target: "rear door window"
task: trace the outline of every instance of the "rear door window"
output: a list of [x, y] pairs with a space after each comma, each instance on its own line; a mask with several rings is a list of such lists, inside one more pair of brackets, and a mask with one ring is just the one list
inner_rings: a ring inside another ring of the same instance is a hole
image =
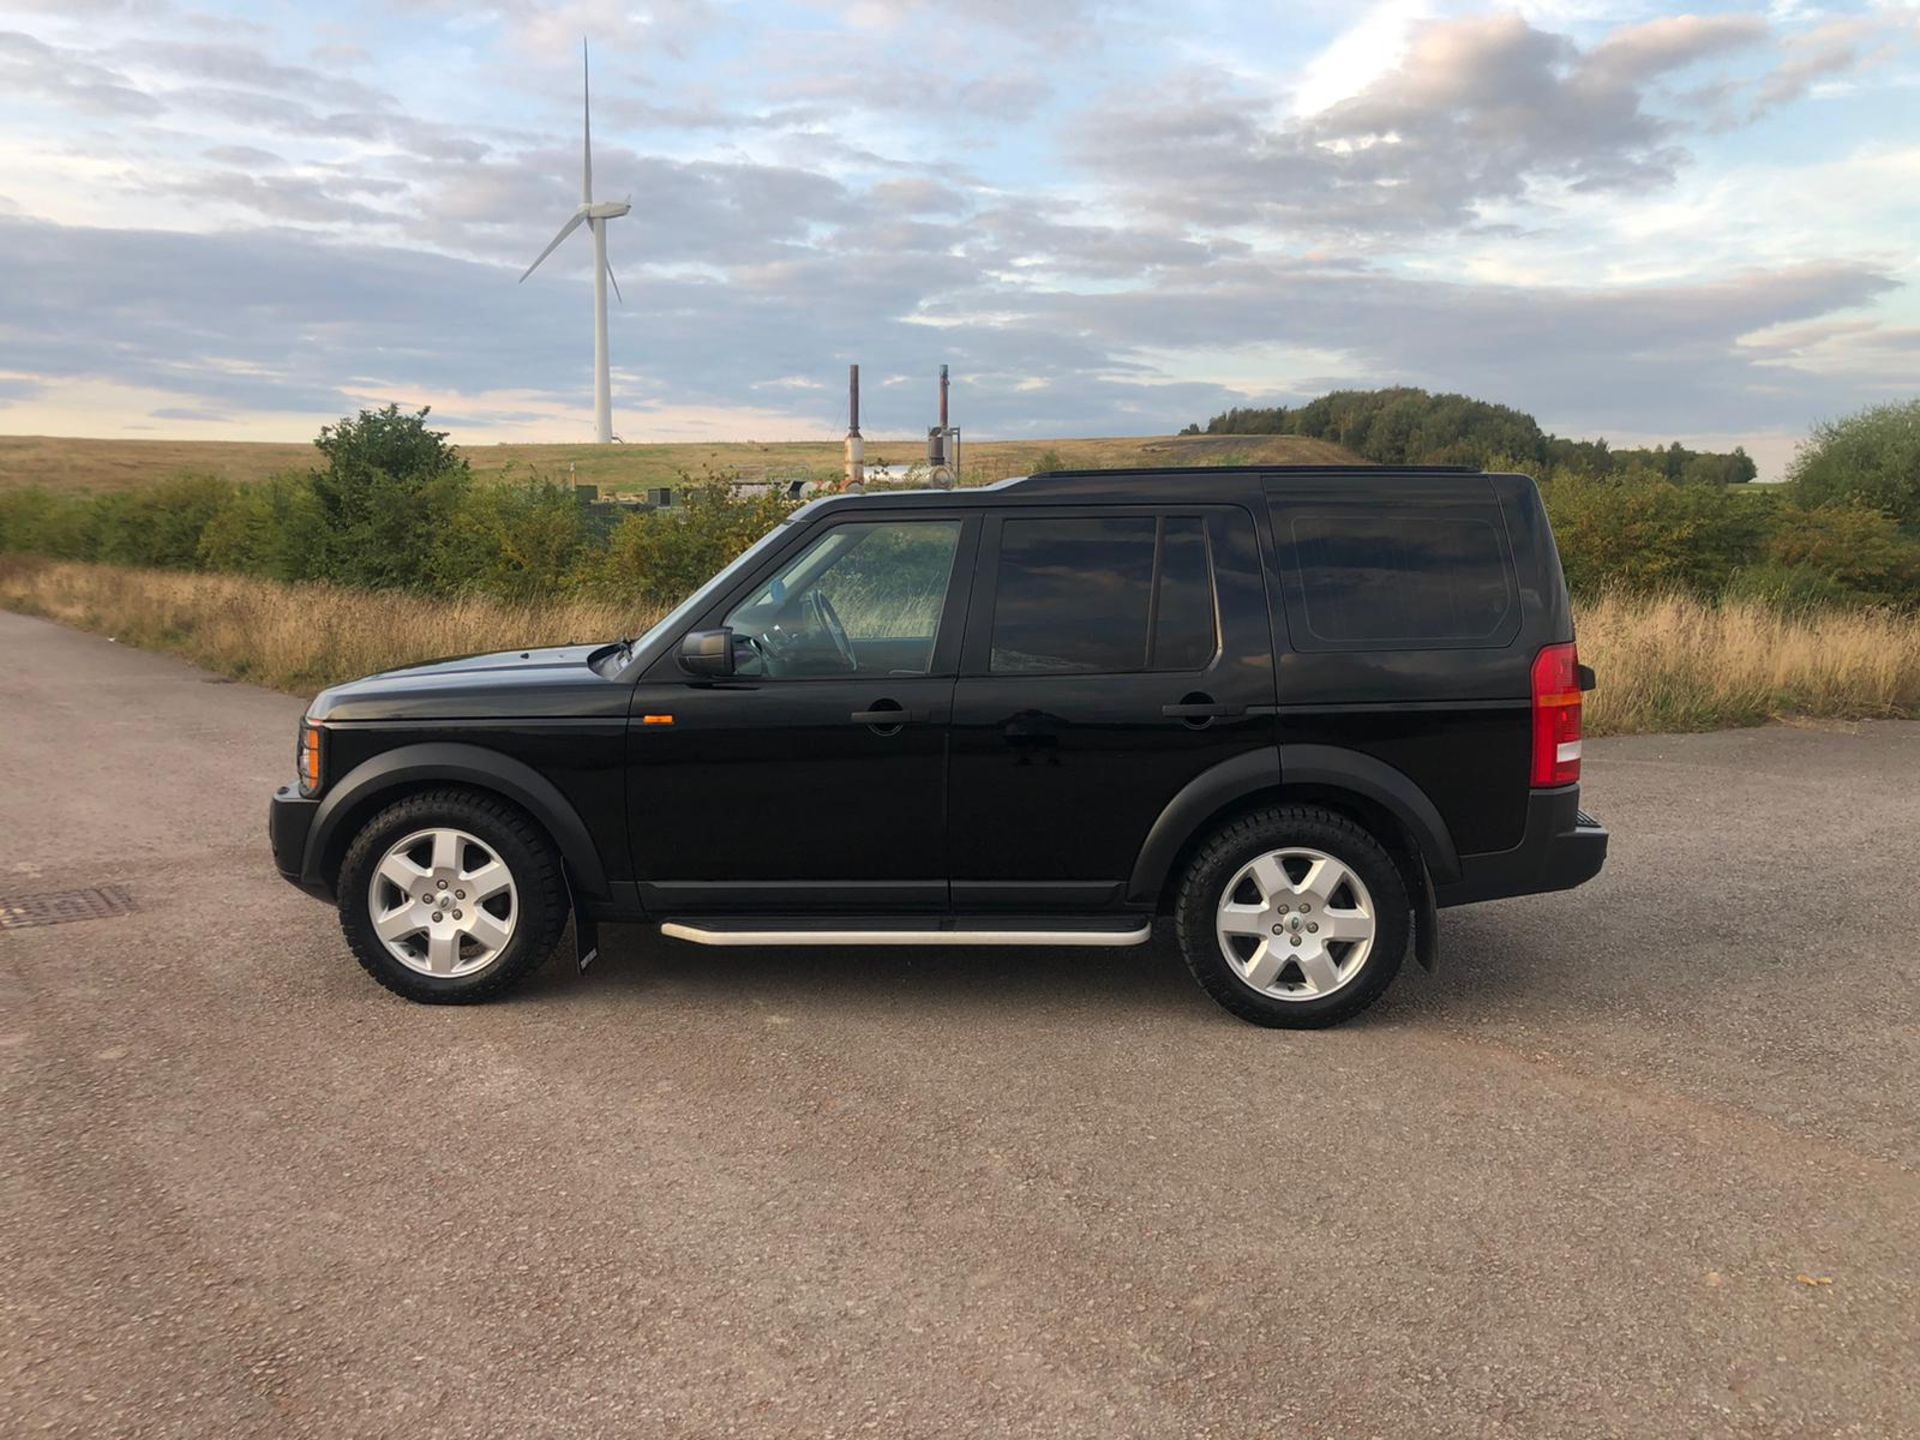
[[1006, 519], [1001, 526], [993, 608], [989, 668], [994, 674], [1105, 674], [1204, 668], [1218, 651], [1218, 628], [1211, 562], [1202, 518], [1196, 515], [1159, 517], [1150, 514]]
[[1288, 624], [1296, 648], [1307, 651], [1388, 650], [1499, 647], [1512, 642], [1520, 616], [1510, 548], [1498, 506], [1275, 507], [1276, 532], [1288, 584]]
[[1204, 520], [1198, 516], [1173, 516], [1163, 522], [1154, 629], [1148, 668], [1155, 671], [1201, 669], [1212, 660], [1218, 648], [1215, 594]]

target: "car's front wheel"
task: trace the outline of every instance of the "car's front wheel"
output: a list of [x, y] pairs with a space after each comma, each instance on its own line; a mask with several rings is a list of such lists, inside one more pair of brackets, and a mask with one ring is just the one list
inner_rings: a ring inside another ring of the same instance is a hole
[[380, 983], [407, 998], [424, 1003], [470, 1003], [498, 996], [537, 968], [552, 951], [567, 921], [566, 893], [558, 859], [544, 834], [527, 815], [500, 799], [474, 791], [450, 789], [412, 795], [382, 810], [357, 834], [343, 861], [337, 888], [343, 931], [360, 964]]
[[1340, 1023], [1373, 1003], [1399, 970], [1409, 937], [1410, 909], [1405, 882], [1393, 858], [1372, 834], [1343, 815], [1314, 805], [1275, 806], [1231, 821], [1204, 845], [1188, 867], [1178, 896], [1178, 930], [1183, 952], [1196, 979], [1224, 1008], [1251, 1022], [1274, 1027], [1315, 1028]]

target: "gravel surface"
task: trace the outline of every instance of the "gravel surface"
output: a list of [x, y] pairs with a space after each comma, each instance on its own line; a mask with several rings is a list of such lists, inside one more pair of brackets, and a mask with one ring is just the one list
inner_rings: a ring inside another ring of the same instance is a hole
[[263, 834], [267, 794], [290, 775], [297, 702], [43, 622], [0, 613], [0, 894], [126, 886], [136, 913], [0, 935], [0, 1433], [112, 1435], [779, 1436], [1888, 1436], [1920, 1434], [1919, 895], [1920, 726], [1893, 723], [1592, 742], [1585, 803], [1614, 830], [1610, 867], [1584, 890], [1446, 913], [1439, 974], [1412, 967], [1367, 1017], [1333, 1033], [1264, 1032], [1232, 1020], [1191, 984], [1169, 940], [1122, 952], [707, 951], [619, 928], [587, 976], [557, 962], [512, 1000], [479, 1009], [412, 1007], [373, 984], [350, 959], [330, 914], [274, 874]]

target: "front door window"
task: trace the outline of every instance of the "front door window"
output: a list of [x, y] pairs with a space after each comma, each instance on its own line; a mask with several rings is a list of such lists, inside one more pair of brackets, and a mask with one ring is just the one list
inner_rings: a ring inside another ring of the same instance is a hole
[[841, 524], [827, 531], [724, 621], [735, 634], [736, 674], [772, 677], [921, 676], [929, 674], [961, 530], [959, 519]]

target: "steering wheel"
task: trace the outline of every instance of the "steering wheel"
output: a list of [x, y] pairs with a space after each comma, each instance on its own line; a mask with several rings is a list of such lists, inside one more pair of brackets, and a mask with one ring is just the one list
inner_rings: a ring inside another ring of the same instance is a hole
[[846, 629], [828, 596], [820, 588], [809, 591], [809, 602], [816, 620], [832, 641], [840, 657], [849, 671], [857, 671], [858, 664]]

